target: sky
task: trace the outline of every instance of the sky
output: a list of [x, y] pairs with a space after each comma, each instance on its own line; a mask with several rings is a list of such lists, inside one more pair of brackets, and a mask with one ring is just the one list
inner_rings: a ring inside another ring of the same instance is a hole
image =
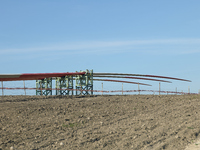
[[[87, 0], [37, 0], [33, 1], [21, 0], [0, 0], [0, 63], [1, 65], [0, 74], [7, 73], [27, 73], [72, 72], [89, 69], [93, 69], [94, 72], [110, 72], [159, 75], [182, 78], [192, 80], [192, 82], [171, 81], [173, 83], [161, 83], [162, 90], [175, 90], [175, 88], [187, 92], [189, 87], [191, 92], [197, 93], [200, 88], [200, 15], [200, 0], [162, 0], [142, 0], [138, 1], [134, 0], [103, 0], [99, 1]], [[138, 80], [131, 80], [133, 81], [151, 84], [151, 88], [142, 86], [143, 89], [158, 89], [158, 82]], [[113, 87], [121, 88], [121, 83], [104, 83], [109, 86], [111, 91]], [[123, 85], [128, 89], [136, 89], [137, 85], [130, 87], [130, 85]]]

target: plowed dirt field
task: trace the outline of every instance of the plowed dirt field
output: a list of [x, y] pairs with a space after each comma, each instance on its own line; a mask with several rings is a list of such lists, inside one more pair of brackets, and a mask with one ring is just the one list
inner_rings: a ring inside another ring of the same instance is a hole
[[136, 150], [159, 150], [163, 149], [172, 150], [184, 150], [189, 145], [189, 149], [197, 149], [200, 145], [198, 141], [200, 138], [200, 95], [124, 95], [112, 96], [109, 95], [105, 96], [93, 96], [65, 97], [52, 96], [48, 97], [42, 96], [8, 96], [0, 97], [0, 150], [9, 150], [13, 149], [20, 150], [52, 150], [56, 149], [65, 150], [92, 150], [96, 149], [115, 150], [127, 150], [131, 149]]

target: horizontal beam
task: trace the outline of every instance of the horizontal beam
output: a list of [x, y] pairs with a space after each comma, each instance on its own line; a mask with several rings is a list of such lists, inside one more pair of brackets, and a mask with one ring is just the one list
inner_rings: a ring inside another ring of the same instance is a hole
[[183, 92], [169, 91], [165, 91], [149, 90], [122, 90], [108, 91], [96, 90], [92, 90], [76, 89], [66, 89], [62, 88], [64, 89], [49, 88], [45, 89], [45, 88], [40, 89], [42, 88], [25, 88], [27, 87], [23, 88], [18, 87], [14, 88], [9, 88], [5, 87], [1, 88], [0, 86], [0, 89], [11, 90], [66, 90], [81, 91], [88, 91], [99, 92], [108, 93], [119, 92], [123, 92], [121, 91], [126, 92], [155, 92], [159, 93], [158, 92], [162, 93], [166, 93], [170, 94], [168, 93], [177, 94], [199, 94], [197, 93], [191, 93]]
[[92, 80], [99, 81], [103, 81], [116, 82], [128, 83], [133, 84], [137, 84], [149, 86], [153, 86], [149, 84], [147, 84], [136, 82], [124, 81], [116, 80], [102, 79], [94, 79]]
[[148, 78], [134, 77], [122, 76], [118, 76], [114, 75], [116, 76], [112, 76], [108, 75], [110, 76], [106, 75], [93, 75], [93, 77], [100, 77], [105, 78], [103, 77], [112, 78], [121, 78], [134, 79], [147, 80], [156, 81], [163, 82], [172, 83], [172, 82], [164, 80], [161, 80]]
[[92, 90], [78, 89], [74, 89], [60, 88], [28, 88], [24, 87], [26, 88], [17, 87], [13, 88], [3, 87], [4, 88], [0, 87], [0, 89], [11, 90], [60, 90], [65, 91], [63, 90], [76, 91], [88, 91], [99, 92], [103, 92], [107, 93], [110, 91], [104, 91], [96, 90]]
[[147, 77], [162, 78], [175, 80], [179, 80], [182, 81], [191, 82], [191, 80], [184, 79], [171, 77], [162, 76], [152, 75], [148, 75], [136, 74], [132, 74], [118, 73], [93, 73], [93, 75], [114, 75], [129, 76], [140, 76]]
[[74, 75], [83, 75], [86, 73], [84, 72], [67, 72], [63, 73], [33, 73], [17, 74], [0, 74], [0, 81], [12, 81], [27, 80], [41, 80], [45, 78], [60, 77]]
[[[83, 75], [86, 73], [84, 72], [68, 72], [64, 73], [34, 73], [16, 74], [0, 74], [0, 81], [11, 81], [28, 80], [40, 80], [45, 78], [60, 77], [70, 75]], [[190, 80], [183, 79], [179, 78], [169, 77], [164, 76], [150, 75], [133, 74], [117, 73], [93, 73], [93, 76], [103, 76], [101, 75], [108, 76], [113, 75], [118, 76], [139, 76], [148, 77], [161, 78], [177, 80], [191, 82]], [[136, 79], [148, 80], [157, 81], [155, 80], [162, 82], [166, 82], [168, 81], [154, 79], [144, 78], [139, 78], [139, 77]], [[132, 77], [122, 77], [124, 78], [130, 78]]]

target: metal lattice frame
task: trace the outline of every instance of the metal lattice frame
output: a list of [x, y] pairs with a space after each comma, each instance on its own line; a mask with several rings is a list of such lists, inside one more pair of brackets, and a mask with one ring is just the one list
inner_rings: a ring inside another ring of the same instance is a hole
[[77, 75], [75, 79], [76, 81], [76, 95], [93, 95], [93, 70], [87, 70], [85, 71], [79, 71], [82, 72], [86, 72], [85, 75]]
[[56, 78], [56, 90], [57, 88], [56, 92], [56, 95], [73, 95], [73, 76], [66, 76], [64, 77], [60, 77]]
[[47, 95], [45, 96], [49, 95], [52, 95], [52, 78], [47, 78], [40, 80], [36, 80], [36, 95]]

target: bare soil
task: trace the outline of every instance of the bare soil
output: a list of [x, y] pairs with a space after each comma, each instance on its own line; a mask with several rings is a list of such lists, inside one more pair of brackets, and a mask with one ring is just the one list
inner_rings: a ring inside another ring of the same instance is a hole
[[164, 149], [171, 150], [183, 150], [189, 145], [197, 148], [200, 144], [197, 140], [200, 139], [200, 95], [124, 95], [112, 96], [108, 95], [106, 96], [93, 96], [65, 97], [52, 96], [48, 97], [42, 96], [8, 96], [0, 97], [0, 150], [14, 149], [21, 150], [44, 150], [57, 149], [64, 150], [68, 149], [72, 150], [83, 149], [87, 149], [91, 150], [98, 149], [103, 149], [107, 150], [114, 149], [125, 150], [129, 149], [140, 150], [160, 150]]

